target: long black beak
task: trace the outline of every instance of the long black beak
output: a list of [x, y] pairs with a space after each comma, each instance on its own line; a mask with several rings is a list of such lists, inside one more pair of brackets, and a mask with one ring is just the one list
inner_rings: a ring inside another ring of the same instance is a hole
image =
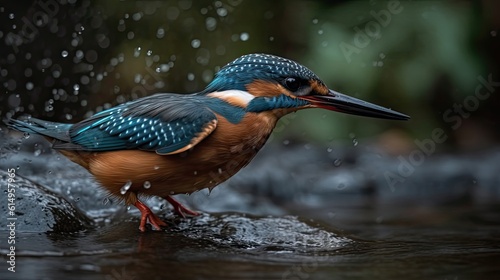
[[322, 108], [334, 111], [350, 114], [377, 118], [399, 120], [407, 120], [411, 117], [393, 110], [389, 109], [340, 93], [330, 90], [327, 95], [316, 95], [302, 96], [298, 98], [308, 100], [315, 107]]

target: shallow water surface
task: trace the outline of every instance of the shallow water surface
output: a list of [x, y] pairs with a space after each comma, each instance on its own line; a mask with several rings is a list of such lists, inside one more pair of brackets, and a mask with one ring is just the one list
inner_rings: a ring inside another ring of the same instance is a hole
[[[178, 198], [189, 206], [203, 212], [200, 216], [183, 219], [173, 216], [169, 205], [161, 199], [150, 199], [145, 202], [170, 225], [162, 231], [138, 232], [139, 213], [135, 208], [128, 209], [115, 199], [106, 197], [86, 171], [50, 150], [35, 156], [29, 149], [13, 150], [1, 159], [0, 182], [5, 195], [9, 168], [16, 168], [16, 273], [7, 272], [4, 261], [0, 279], [333, 279], [358, 278], [463, 279], [494, 278], [500, 271], [500, 231], [499, 176], [493, 167], [500, 162], [500, 155], [496, 150], [479, 158], [443, 156], [431, 161], [397, 187], [388, 187], [380, 170], [397, 170], [398, 162], [393, 159], [362, 153], [332, 155], [299, 147], [288, 148], [268, 147], [251, 165], [227, 183], [217, 188], [210, 194], [206, 191]], [[6, 219], [2, 219], [0, 250], [5, 262], [8, 254]], [[335, 159], [351, 157], [340, 166]], [[6, 199], [2, 199], [2, 211], [7, 214]]]

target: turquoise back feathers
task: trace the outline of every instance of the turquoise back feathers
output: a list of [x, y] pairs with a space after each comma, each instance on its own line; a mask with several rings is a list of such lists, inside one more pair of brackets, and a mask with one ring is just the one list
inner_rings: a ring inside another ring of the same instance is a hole
[[202, 93], [208, 93], [216, 91], [231, 90], [246, 90], [245, 86], [256, 80], [272, 81], [279, 82], [283, 79], [289, 76], [295, 76], [304, 80], [321, 80], [311, 70], [296, 62], [285, 58], [267, 54], [249, 54], [240, 57], [221, 68], [217, 73], [213, 80]]

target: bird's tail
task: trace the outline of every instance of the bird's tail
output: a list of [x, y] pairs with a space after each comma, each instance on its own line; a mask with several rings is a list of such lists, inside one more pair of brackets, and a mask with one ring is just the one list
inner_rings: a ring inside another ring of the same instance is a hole
[[47, 121], [34, 118], [31, 118], [27, 121], [23, 121], [15, 119], [10, 119], [7, 124], [9, 128], [23, 132], [33, 134], [38, 134], [44, 136], [64, 142], [70, 142], [69, 130], [72, 124], [66, 124]]

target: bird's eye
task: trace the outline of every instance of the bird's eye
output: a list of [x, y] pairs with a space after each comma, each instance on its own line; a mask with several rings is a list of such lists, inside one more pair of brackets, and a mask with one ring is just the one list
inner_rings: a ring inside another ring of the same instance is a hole
[[296, 91], [300, 88], [301, 84], [301, 83], [298, 79], [290, 77], [288, 78], [286, 78], [284, 82], [286, 87], [290, 90], [294, 92], [295, 91]]

